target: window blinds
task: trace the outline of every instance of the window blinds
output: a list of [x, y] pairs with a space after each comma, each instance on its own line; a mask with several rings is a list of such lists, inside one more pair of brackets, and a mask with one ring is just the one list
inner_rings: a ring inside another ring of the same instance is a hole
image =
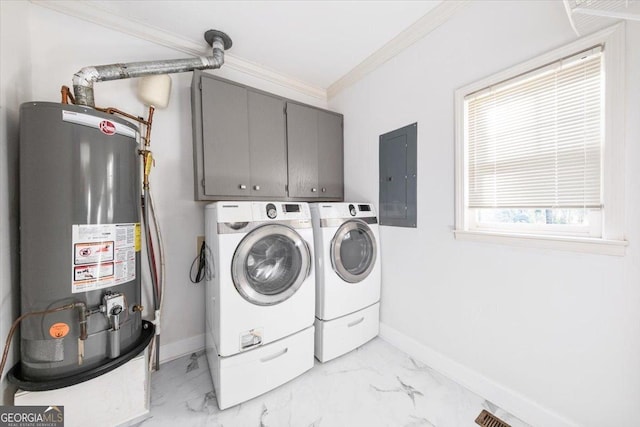
[[603, 93], [602, 49], [598, 47], [490, 87], [465, 97], [467, 141], [468, 208], [601, 208], [601, 170]]

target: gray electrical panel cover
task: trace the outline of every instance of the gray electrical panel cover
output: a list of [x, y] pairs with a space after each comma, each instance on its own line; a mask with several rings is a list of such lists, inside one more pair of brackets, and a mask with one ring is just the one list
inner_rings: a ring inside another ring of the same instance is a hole
[[379, 136], [379, 217], [380, 225], [411, 227], [417, 227], [417, 122], [410, 125]]

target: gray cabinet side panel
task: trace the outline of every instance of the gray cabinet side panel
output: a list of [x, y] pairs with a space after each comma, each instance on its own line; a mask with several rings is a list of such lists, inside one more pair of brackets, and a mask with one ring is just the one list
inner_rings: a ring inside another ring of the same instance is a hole
[[249, 195], [250, 178], [247, 93], [245, 88], [213, 79], [202, 78], [202, 116], [205, 194], [221, 196]]
[[192, 128], [193, 146], [194, 189], [194, 196], [195, 200], [206, 200], [204, 193], [204, 175], [202, 133], [202, 102], [200, 89], [201, 71], [197, 70], [193, 72], [191, 87]]
[[329, 113], [324, 111], [318, 111], [318, 181], [320, 197], [343, 199], [343, 118], [341, 115]]
[[284, 100], [248, 90], [248, 99], [249, 130], [251, 175], [251, 195], [257, 198], [262, 197], [286, 197], [287, 171], [286, 142], [286, 128], [284, 110]]
[[318, 110], [313, 108], [287, 102], [287, 118], [289, 191], [289, 197], [318, 197]]

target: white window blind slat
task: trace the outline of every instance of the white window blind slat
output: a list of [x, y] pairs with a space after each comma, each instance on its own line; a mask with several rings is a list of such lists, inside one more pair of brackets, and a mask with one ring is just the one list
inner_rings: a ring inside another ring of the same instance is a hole
[[603, 67], [601, 47], [590, 50], [472, 94], [466, 97], [468, 164], [468, 208], [602, 208], [601, 184]]

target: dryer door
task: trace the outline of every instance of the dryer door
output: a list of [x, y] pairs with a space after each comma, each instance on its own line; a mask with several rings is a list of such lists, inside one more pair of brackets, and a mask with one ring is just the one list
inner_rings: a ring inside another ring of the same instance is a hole
[[365, 221], [358, 219], [354, 219], [346, 222], [339, 227], [331, 243], [330, 250], [331, 260], [334, 271], [345, 281], [351, 283], [356, 283], [362, 281], [369, 275], [375, 264], [376, 260], [377, 249], [375, 237], [372, 231]]
[[249, 302], [259, 305], [271, 305], [279, 303], [289, 298], [297, 291], [309, 274], [311, 267], [311, 255], [308, 246], [303, 238], [295, 231], [287, 226], [276, 224], [269, 224], [254, 229], [245, 236], [236, 249], [232, 262], [232, 275], [234, 284], [239, 293]]

